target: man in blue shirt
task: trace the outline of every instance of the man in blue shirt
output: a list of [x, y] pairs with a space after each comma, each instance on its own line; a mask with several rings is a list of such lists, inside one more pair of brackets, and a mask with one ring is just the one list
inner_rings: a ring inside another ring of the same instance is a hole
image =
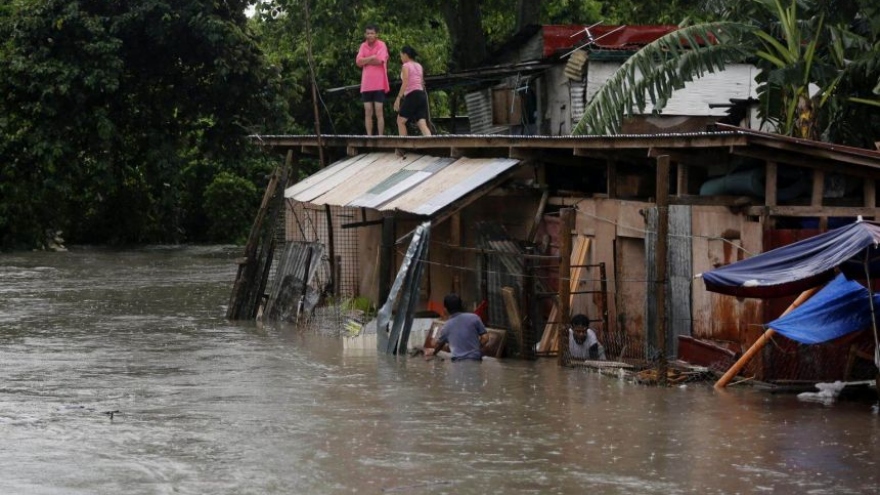
[[467, 360], [482, 360], [480, 348], [488, 339], [488, 335], [480, 317], [473, 313], [465, 312], [460, 297], [454, 293], [450, 293], [444, 299], [444, 306], [449, 316], [446, 322], [440, 330], [434, 350], [435, 356], [447, 342], [450, 348], [452, 361]]

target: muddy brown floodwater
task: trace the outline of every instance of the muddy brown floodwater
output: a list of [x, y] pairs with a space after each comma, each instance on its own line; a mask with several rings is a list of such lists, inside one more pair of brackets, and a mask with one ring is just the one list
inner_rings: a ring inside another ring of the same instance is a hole
[[74, 249], [67, 253], [0, 254], [0, 494], [117, 494], [479, 493], [742, 494], [753, 493], [880, 494], [880, 419], [866, 403], [842, 402], [827, 406], [737, 387], [720, 394], [705, 383], [670, 389], [646, 388], [584, 370], [561, 370], [553, 360], [451, 363], [343, 352], [341, 338], [288, 327], [262, 328], [223, 320], [239, 249], [228, 247], [160, 247], [128, 251]]

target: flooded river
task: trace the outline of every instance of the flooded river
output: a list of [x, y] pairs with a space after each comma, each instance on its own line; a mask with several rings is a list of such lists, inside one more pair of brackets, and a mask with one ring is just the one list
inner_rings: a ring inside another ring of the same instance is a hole
[[0, 254], [0, 494], [159, 494], [516, 493], [725, 494], [741, 493], [880, 494], [880, 419], [865, 402], [840, 402], [829, 407], [738, 387], [718, 394], [706, 383], [662, 390], [634, 385], [588, 371], [559, 369], [552, 360], [525, 362], [448, 363], [343, 352], [341, 338], [288, 328], [266, 328], [225, 322], [224, 316], [240, 248], [155, 248], [121, 252], [82, 249], [64, 253]]

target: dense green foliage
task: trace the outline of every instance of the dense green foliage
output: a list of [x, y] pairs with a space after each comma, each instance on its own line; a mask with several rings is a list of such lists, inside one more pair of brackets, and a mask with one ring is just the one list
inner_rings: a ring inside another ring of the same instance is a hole
[[[604, 6], [599, 0], [448, 0], [361, 2], [354, 0], [282, 0], [263, 2], [255, 0], [134, 0], [126, 2], [97, 2], [89, 0], [10, 0], [0, 4], [0, 158], [0, 248], [39, 246], [58, 230], [71, 243], [139, 243], [241, 240], [259, 202], [266, 175], [281, 157], [263, 155], [245, 139], [248, 134], [315, 132], [315, 122], [307, 49], [310, 43], [323, 132], [361, 133], [361, 110], [354, 92], [328, 90], [357, 84], [358, 72], [353, 61], [366, 22], [378, 23], [392, 52], [391, 78], [400, 70], [395, 54], [405, 43], [416, 47], [429, 74], [479, 63], [485, 54], [515, 31], [517, 22], [596, 22]], [[441, 111], [449, 104], [445, 94], [436, 94], [433, 107]], [[248, 19], [244, 12], [256, 4], [256, 15]], [[235, 202], [228, 196], [242, 194]]]
[[[400, 66], [396, 55], [406, 43], [416, 48], [428, 75], [485, 63], [489, 54], [523, 26], [536, 23], [652, 24], [718, 20], [721, 16], [768, 32], [763, 51], [778, 58], [783, 55], [771, 41], [783, 39], [774, 15], [757, 3], [728, 0], [671, 0], [657, 3], [638, 0], [385, 0], [377, 3], [346, 0], [132, 0], [125, 2], [99, 2], [91, 0], [9, 0], [0, 4], [0, 147], [0, 248], [38, 246], [58, 230], [69, 243], [240, 242], [247, 234], [268, 176], [282, 157], [264, 154], [246, 139], [253, 133], [362, 133], [362, 110], [356, 90], [360, 74], [353, 61], [367, 23], [376, 23], [391, 52], [390, 77], [396, 81]], [[821, 32], [809, 69], [797, 61], [779, 66], [769, 55], [759, 58], [765, 65], [766, 114], [778, 113], [771, 103], [784, 100], [774, 96], [794, 74], [806, 75], [825, 90], [815, 104], [821, 111], [821, 133], [832, 140], [864, 131], [858, 124], [877, 120], [864, 101], [872, 101], [877, 84], [877, 51], [880, 11], [873, 0], [800, 0], [796, 27], [808, 44]], [[456, 97], [440, 91], [432, 92], [432, 111], [444, 115]], [[304, 173], [319, 165], [306, 162]]]
[[[0, 10], [0, 95], [0, 212], [0, 245], [30, 247], [41, 243], [47, 231], [61, 230], [69, 242], [112, 243], [169, 242], [207, 239], [209, 226], [205, 221], [203, 191], [222, 170], [254, 181], [265, 173], [251, 166], [253, 149], [244, 139], [251, 132], [283, 128], [284, 108], [276, 98], [278, 77], [265, 62], [256, 39], [246, 33], [245, 2], [212, 2], [201, 0], [106, 2], [58, 0], [19, 0]], [[250, 194], [249, 204], [259, 205], [260, 194]]]
[[590, 103], [574, 132], [602, 134], [616, 132], [624, 118], [635, 110], [644, 111], [648, 98], [660, 111], [673, 91], [705, 73], [721, 70], [729, 63], [751, 61], [761, 70], [756, 78], [762, 118], [773, 123], [783, 134], [866, 147], [871, 147], [880, 132], [880, 33], [880, 7], [870, 0], [753, 0], [736, 4], [725, 16], [730, 20], [698, 24], [668, 35], [647, 46], [627, 61]]

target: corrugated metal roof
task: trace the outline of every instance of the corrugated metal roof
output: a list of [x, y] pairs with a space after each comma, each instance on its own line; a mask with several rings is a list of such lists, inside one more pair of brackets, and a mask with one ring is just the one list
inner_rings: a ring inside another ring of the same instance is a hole
[[493, 120], [492, 99], [491, 90], [487, 89], [479, 91], [467, 93], [465, 97], [469, 120], [470, 128], [470, 132], [476, 134], [497, 134], [509, 132], [509, 126], [500, 126], [494, 125]]
[[542, 35], [544, 42], [544, 57], [549, 57], [558, 51], [570, 49], [587, 43], [590, 38], [585, 30], [589, 27], [589, 33], [596, 42], [591, 46], [601, 49], [619, 49], [635, 51], [663, 36], [678, 29], [676, 25], [629, 25], [625, 26], [603, 25], [588, 26], [584, 25], [543, 25], [542, 30]]
[[508, 158], [456, 158], [436, 157], [411, 153], [402, 158], [393, 153], [370, 153], [344, 159], [333, 164], [287, 189], [285, 193], [285, 198], [314, 204], [372, 208], [382, 211], [402, 211], [420, 215], [431, 216], [492, 180], [513, 169], [520, 161]]
[[585, 93], [587, 85], [583, 82], [570, 81], [570, 98], [571, 118], [572, 124], [576, 124], [582, 118], [585, 111], [586, 103]]

